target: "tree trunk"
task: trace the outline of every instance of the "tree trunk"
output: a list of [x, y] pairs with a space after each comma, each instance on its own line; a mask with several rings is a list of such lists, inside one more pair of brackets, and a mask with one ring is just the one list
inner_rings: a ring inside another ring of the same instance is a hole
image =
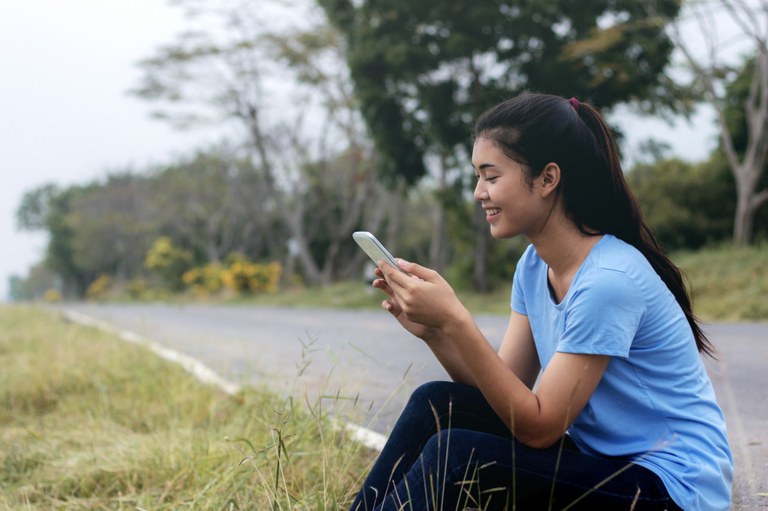
[[737, 194], [736, 209], [734, 217], [733, 241], [736, 246], [745, 247], [751, 245], [753, 240], [754, 217], [761, 206], [768, 202], [768, 188], [758, 192], [756, 190], [761, 173], [759, 169], [741, 169], [736, 175], [736, 188]]
[[751, 206], [751, 199], [753, 194], [738, 176], [736, 185], [737, 191], [736, 211], [734, 216], [733, 241], [736, 246], [743, 247], [749, 246], [752, 240], [753, 220], [755, 211]]

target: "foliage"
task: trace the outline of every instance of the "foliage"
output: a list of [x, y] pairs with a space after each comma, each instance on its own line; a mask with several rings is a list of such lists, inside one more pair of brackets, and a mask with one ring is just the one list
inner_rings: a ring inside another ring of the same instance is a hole
[[[660, 16], [649, 17], [643, 4], [630, 0], [594, 0], [577, 2], [566, 0], [510, 2], [417, 2], [382, 0], [317, 0], [335, 27], [345, 36], [347, 62], [363, 116], [379, 154], [379, 172], [388, 182], [414, 184], [429, 174], [436, 179], [439, 209], [435, 212], [435, 228], [430, 249], [430, 263], [443, 268], [449, 251], [459, 252], [447, 242], [443, 209], [463, 207], [462, 176], [461, 168], [468, 168], [472, 123], [480, 113], [498, 101], [528, 89], [582, 98], [607, 109], [623, 101], [675, 103], [673, 90], [663, 72], [672, 49]], [[476, 215], [470, 215], [470, 224], [477, 228], [467, 237], [449, 239], [454, 244], [472, 247], [472, 284], [479, 290], [490, 289], [490, 236]], [[680, 6], [677, 0], [661, 0], [653, 3], [664, 16], [675, 17]]]
[[182, 509], [208, 511], [231, 509], [340, 509], [347, 505], [372, 457], [370, 452], [330, 425], [329, 412], [346, 418], [344, 407], [329, 399], [321, 403], [306, 403], [250, 387], [230, 396], [212, 387], [203, 385], [176, 365], [158, 358], [143, 346], [121, 342], [108, 334], [62, 321], [57, 315], [30, 307], [0, 306], [0, 405], [0, 509], [48, 510], [53, 509], [147, 509], [166, 511]]
[[113, 285], [113, 280], [108, 274], [102, 274], [87, 287], [86, 294], [86, 298], [90, 300], [98, 300], [104, 297]]
[[[196, 12], [188, 21], [197, 29], [186, 31], [139, 64], [144, 73], [140, 84], [133, 92], [157, 106], [161, 118], [186, 127], [201, 119], [226, 121], [245, 138], [240, 150], [254, 171], [250, 175], [249, 196], [241, 197], [241, 187], [226, 185], [219, 196], [224, 206], [215, 209], [199, 208], [175, 218], [186, 219], [187, 243], [201, 245], [200, 263], [220, 261], [226, 254], [237, 250], [255, 258], [281, 261], [289, 274], [298, 270], [305, 281], [314, 284], [328, 283], [349, 266], [343, 256], [352, 250], [351, 233], [362, 225], [368, 209], [383, 208], [378, 199], [385, 191], [374, 178], [367, 162], [375, 158], [361, 122], [340, 53], [340, 37], [325, 23], [316, 23], [305, 3], [303, 8], [283, 3], [271, 3], [269, 9], [256, 9], [248, 3], [206, 2], [178, 2]], [[213, 233], [221, 232], [222, 222], [251, 232], [214, 238]], [[227, 211], [252, 211], [249, 222], [229, 222]], [[331, 200], [312, 202], [330, 190], [326, 183], [335, 183]], [[235, 244], [261, 243], [268, 254], [243, 246], [230, 246]], [[215, 195], [216, 182], [195, 193]], [[319, 168], [321, 180], [312, 172]], [[274, 15], [274, 10], [285, 11], [283, 15]]]
[[24, 195], [17, 209], [16, 216], [18, 226], [23, 229], [28, 230], [44, 230], [47, 226], [52, 198], [60, 193], [60, 189], [54, 183], [48, 183], [31, 190]]
[[[28, 226], [37, 228], [40, 223], [29, 211], [47, 211], [43, 228], [50, 235], [45, 266], [61, 282], [57, 286], [67, 296], [83, 297], [89, 284], [103, 274], [111, 275], [117, 284], [146, 277], [148, 269], [170, 290], [179, 290], [184, 287], [181, 276], [187, 269], [223, 262], [229, 253], [237, 252], [255, 261], [278, 261], [289, 275], [297, 273], [309, 282], [330, 281], [360, 268], [364, 257], [351, 240], [351, 231], [366, 228], [373, 230], [384, 221], [381, 210], [389, 204], [363, 151], [347, 151], [328, 159], [304, 164], [304, 176], [281, 209], [263, 187], [263, 176], [241, 152], [229, 146], [220, 146], [184, 157], [166, 166], [112, 175], [101, 181], [59, 189], [48, 185], [28, 191], [18, 212]], [[304, 256], [289, 253], [290, 240], [305, 248]], [[289, 225], [296, 221], [302, 233], [302, 239], [292, 237]], [[172, 246], [152, 246], [160, 237], [172, 241]], [[52, 284], [50, 280], [44, 285], [36, 285], [36, 298]], [[149, 266], [145, 266], [148, 251], [159, 251]]]
[[[412, 184], [426, 173], [424, 158], [427, 153], [454, 152], [457, 146], [466, 146], [469, 136], [468, 127], [481, 111], [503, 98], [529, 88], [569, 96], [577, 96], [607, 108], [631, 98], [646, 98], [656, 95], [672, 46], [657, 18], [650, 17], [639, 2], [594, 0], [585, 3], [562, 0], [542, 2], [417, 2], [318, 0], [335, 27], [345, 35], [348, 63], [365, 120], [383, 158], [383, 173], [388, 176], [402, 176]], [[676, 15], [680, 4], [673, 0], [656, 1], [657, 10], [670, 18]]]
[[146, 269], [160, 276], [164, 283], [172, 290], [180, 290], [183, 285], [182, 276], [189, 267], [192, 260], [191, 253], [187, 250], [177, 246], [173, 242], [168, 236], [162, 236], [155, 240], [151, 247], [146, 254], [145, 263]]
[[713, 160], [693, 164], [674, 158], [638, 164], [627, 175], [627, 180], [638, 198], [646, 221], [665, 250], [696, 249], [707, 244], [724, 240], [731, 236], [732, 218], [735, 206], [735, 196], [733, 178], [727, 170]]
[[673, 260], [683, 271], [690, 285], [696, 314], [703, 319], [713, 321], [768, 320], [768, 302], [765, 298], [768, 294], [768, 247], [764, 242], [748, 248], [736, 248], [729, 244], [724, 244], [695, 252], [685, 251], [673, 254]]
[[[727, 0], [708, 0], [685, 3], [687, 18], [694, 21], [693, 29], [683, 30], [679, 22], [670, 23], [671, 34], [688, 67], [688, 87], [699, 94], [698, 98], [712, 107], [717, 115], [721, 152], [734, 178], [735, 184], [736, 205], [733, 217], [733, 242], [741, 246], [752, 244], [755, 218], [759, 209], [768, 202], [768, 187], [761, 183], [768, 165], [768, 47], [766, 35], [766, 23], [768, 19], [768, 0], [735, 1]], [[732, 55], [736, 53], [733, 48], [746, 60], [733, 65]]]
[[148, 208], [152, 221], [144, 224], [172, 237], [175, 242], [188, 250], [196, 263], [221, 261], [231, 252], [242, 252], [258, 258], [265, 257], [279, 259], [286, 235], [279, 232], [279, 222], [275, 205], [264, 185], [264, 176], [241, 151], [233, 147], [224, 145], [184, 157], [156, 171], [152, 178], [152, 189], [148, 194]]
[[187, 288], [191, 289], [194, 294], [200, 297], [206, 297], [212, 294], [216, 294], [222, 289], [223, 283], [222, 276], [223, 270], [220, 263], [212, 263], [201, 267], [196, 267], [186, 271], [182, 276], [182, 279]]
[[[727, 88], [727, 93], [724, 98], [725, 102], [724, 112], [727, 128], [731, 138], [731, 142], [736, 153], [743, 157], [748, 148], [750, 136], [754, 136], [749, 128], [747, 117], [744, 106], [746, 100], [749, 95], [755, 71], [755, 58], [747, 59]], [[753, 229], [751, 239], [765, 239], [768, 235], [768, 199], [755, 209], [752, 224]], [[762, 191], [764, 196], [768, 191], [768, 160], [766, 160], [756, 180], [755, 187], [756, 192]], [[713, 157], [724, 170], [729, 170], [729, 165], [722, 142]], [[737, 192], [733, 190], [734, 197]]]
[[64, 294], [74, 294], [78, 296], [82, 296], [89, 282], [98, 275], [98, 272], [83, 268], [75, 258], [73, 243], [75, 229], [69, 216], [74, 198], [83, 193], [83, 189], [79, 187], [70, 187], [50, 197], [47, 208], [46, 227], [49, 237], [45, 259], [45, 266], [61, 278]]
[[62, 297], [60, 291], [56, 289], [49, 289], [45, 291], [43, 296], [43, 300], [48, 303], [57, 303], [61, 301]]
[[276, 262], [265, 264], [257, 264], [250, 261], [245, 257], [240, 254], [232, 254], [228, 259], [226, 268], [221, 273], [221, 278], [224, 285], [229, 288], [237, 292], [258, 293], [272, 293], [277, 291], [282, 271], [282, 266]]
[[141, 299], [145, 298], [149, 289], [148, 284], [146, 280], [139, 278], [134, 279], [130, 279], [124, 283], [124, 287], [130, 298], [137, 299]]
[[70, 243], [74, 263], [87, 274], [87, 282], [94, 280], [99, 274], [106, 273], [120, 278], [140, 272], [145, 254], [151, 242], [145, 226], [151, 219], [147, 204], [151, 181], [146, 177], [126, 170], [112, 173], [101, 183], [93, 183], [87, 186], [72, 198], [69, 211], [65, 219], [72, 232]]
[[42, 299], [45, 300], [45, 296], [52, 290], [56, 290], [60, 292], [61, 283], [55, 274], [42, 263], [32, 265], [24, 279], [17, 276], [11, 278], [11, 300], [24, 300], [33, 301]]
[[43, 185], [26, 193], [16, 213], [22, 228], [47, 231], [49, 239], [45, 259], [45, 266], [60, 278], [62, 292], [66, 295], [83, 296], [89, 284], [103, 273], [119, 276], [134, 274], [141, 270], [144, 254], [149, 245], [148, 233], [144, 228], [148, 221], [146, 203], [147, 181], [140, 177], [125, 172], [111, 175], [104, 182], [61, 189], [52, 185]]

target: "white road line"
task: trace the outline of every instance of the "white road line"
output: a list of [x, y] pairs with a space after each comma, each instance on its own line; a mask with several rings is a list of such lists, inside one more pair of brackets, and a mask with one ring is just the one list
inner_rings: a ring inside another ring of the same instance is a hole
[[[219, 388], [229, 395], [235, 394], [240, 390], [240, 386], [227, 380], [198, 360], [194, 358], [163, 346], [160, 344], [133, 332], [119, 329], [111, 324], [73, 310], [63, 310], [62, 315], [68, 320], [78, 324], [95, 328], [115, 334], [122, 340], [144, 346], [161, 358], [177, 364], [192, 375], [199, 381]], [[371, 449], [381, 451], [386, 443], [386, 437], [374, 431], [352, 423], [342, 423], [341, 426], [349, 432], [354, 440]]]

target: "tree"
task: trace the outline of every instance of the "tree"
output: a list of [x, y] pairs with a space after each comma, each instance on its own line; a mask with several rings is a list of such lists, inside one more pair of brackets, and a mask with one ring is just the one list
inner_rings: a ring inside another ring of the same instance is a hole
[[[630, 99], [671, 100], [658, 94], [669, 89], [659, 88], [672, 46], [662, 27], [648, 19], [642, 5], [635, 1], [597, 0], [586, 1], [560, 0], [508, 2], [499, 0], [487, 2], [440, 2], [377, 0], [318, 0], [335, 27], [345, 35], [348, 63], [364, 117], [381, 156], [380, 172], [391, 179], [400, 178], [412, 185], [428, 173], [428, 161], [436, 161], [441, 194], [451, 190], [461, 168], [467, 166], [471, 123], [481, 111], [499, 100], [529, 88], [588, 100], [606, 108]], [[475, 279], [477, 288], [487, 289], [485, 266], [488, 252], [488, 229], [477, 229], [481, 233], [472, 245], [476, 249]], [[659, 10], [672, 18], [678, 13], [678, 2], [674, 0], [656, 1]]]
[[88, 279], [88, 283], [103, 274], [108, 274], [121, 281], [134, 277], [142, 272], [144, 256], [155, 235], [148, 200], [151, 180], [130, 170], [110, 174], [103, 182], [94, 182], [84, 187], [70, 200], [68, 213], [61, 219], [70, 227], [69, 245], [72, 251], [72, 261]]
[[16, 211], [16, 218], [18, 227], [22, 229], [31, 231], [44, 230], [46, 227], [50, 212], [51, 200], [60, 193], [59, 189], [54, 183], [49, 183], [40, 186], [25, 193]]
[[[367, 193], [370, 205], [378, 203], [374, 198], [381, 188], [359, 172], [362, 166], [342, 166], [350, 172], [337, 185], [354, 193], [336, 195], [335, 199], [347, 202], [333, 204], [323, 203], [316, 207], [341, 209], [335, 225], [325, 226], [328, 232], [335, 228], [338, 235], [328, 239], [324, 250], [319, 249], [318, 239], [310, 239], [304, 211], [316, 218], [331, 218], [321, 210], [305, 211], [305, 201], [312, 178], [303, 172], [348, 153], [360, 162], [373, 157], [361, 131], [362, 123], [355, 119], [354, 101], [344, 83], [344, 69], [340, 62], [334, 65], [338, 36], [325, 25], [275, 28], [275, 19], [299, 19], [288, 16], [275, 16], [248, 3], [210, 2], [197, 12], [207, 16], [208, 29], [182, 34], [175, 43], [159, 49], [156, 55], [140, 63], [145, 75], [135, 94], [161, 105], [160, 117], [184, 126], [203, 118], [232, 121], [243, 130], [263, 196], [262, 227], [270, 225], [275, 229], [263, 239], [281, 244], [285, 267], [290, 268], [295, 257], [299, 260], [306, 279], [310, 284], [321, 284], [332, 278], [340, 243], [351, 245], [351, 230], [360, 225], [364, 209], [360, 206]], [[203, 3], [187, 0], [181, 4], [198, 8]], [[224, 27], [218, 32], [210, 28], [214, 24]]]
[[693, 164], [674, 158], [661, 158], [638, 164], [627, 173], [627, 179], [641, 205], [645, 219], [656, 237], [666, 250], [697, 249], [709, 243], [715, 243], [729, 238], [731, 234], [731, 219], [735, 208], [734, 186], [729, 172], [720, 165], [717, 158], [713, 157], [709, 161]]
[[[692, 22], [693, 27], [685, 27], [680, 20], [669, 24], [672, 38], [684, 57], [690, 71], [690, 86], [701, 93], [704, 101], [713, 106], [717, 116], [722, 151], [734, 176], [736, 187], [736, 206], [733, 221], [733, 241], [741, 247], [752, 243], [755, 213], [768, 201], [768, 188], [760, 181], [765, 172], [768, 145], [768, 0], [700, 0], [686, 2], [687, 15], [684, 19]], [[741, 43], [748, 59], [747, 64], [730, 65], [726, 52], [736, 43]], [[734, 26], [737, 33], [723, 36], [726, 23]], [[690, 37], [694, 31], [699, 37]], [[660, 15], [651, 10], [653, 16]]]
[[198, 264], [223, 262], [231, 252], [240, 252], [256, 259], [273, 259], [281, 256], [286, 237], [276, 225], [275, 215], [268, 191], [263, 188], [259, 172], [253, 166], [251, 159], [234, 148], [223, 145], [184, 158], [163, 168], [154, 175], [147, 206], [154, 226], [153, 231], [170, 238], [177, 244], [193, 253]]
[[24, 195], [16, 214], [19, 225], [22, 229], [47, 231], [49, 236], [44, 263], [47, 268], [61, 278], [62, 291], [66, 295], [82, 296], [90, 281], [91, 276], [86, 270], [79, 266], [74, 255], [73, 240], [74, 227], [70, 220], [71, 204], [84, 189], [77, 187], [72, 187], [62, 190], [51, 184], [47, 184], [31, 190]]

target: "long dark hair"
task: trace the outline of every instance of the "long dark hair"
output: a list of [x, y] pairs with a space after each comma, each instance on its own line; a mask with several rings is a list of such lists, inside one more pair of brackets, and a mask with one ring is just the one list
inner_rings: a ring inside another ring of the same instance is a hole
[[556, 96], [527, 92], [499, 104], [482, 114], [475, 123], [474, 134], [493, 141], [509, 157], [522, 165], [530, 185], [550, 161], [557, 163], [561, 170], [560, 194], [565, 212], [583, 234], [590, 235], [611, 234], [633, 246], [643, 254], [674, 296], [683, 311], [692, 330], [698, 350], [710, 356], [714, 356], [714, 348], [703, 332], [692, 310], [691, 302], [680, 271], [664, 253], [655, 237], [643, 220], [638, 202], [625, 180], [613, 137], [599, 111], [589, 104]]

